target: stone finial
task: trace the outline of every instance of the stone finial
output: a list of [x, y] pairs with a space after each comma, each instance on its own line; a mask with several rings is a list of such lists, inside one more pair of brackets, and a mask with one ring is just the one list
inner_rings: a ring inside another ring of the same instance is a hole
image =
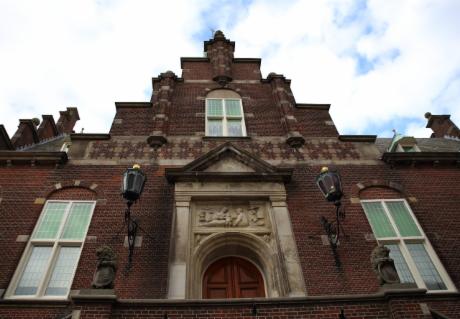
[[221, 30], [216, 30], [218, 31], [215, 31], [214, 35], [214, 39], [225, 39], [225, 35], [224, 34]]
[[111, 247], [105, 245], [100, 247], [96, 251], [97, 259], [98, 259], [96, 271], [93, 278], [92, 287], [96, 289], [112, 289], [114, 285], [115, 275], [117, 269], [116, 256], [114, 252]]
[[373, 268], [374, 272], [376, 273], [379, 280], [380, 285], [389, 284], [399, 284], [400, 280], [395, 267], [393, 259], [389, 258], [390, 249], [384, 246], [378, 245], [380, 246], [375, 247], [371, 255], [371, 261]]

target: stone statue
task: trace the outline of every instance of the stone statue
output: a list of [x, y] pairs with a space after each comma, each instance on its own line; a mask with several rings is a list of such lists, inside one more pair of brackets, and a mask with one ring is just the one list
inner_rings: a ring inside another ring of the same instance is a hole
[[384, 246], [378, 245], [372, 252], [371, 257], [371, 261], [374, 271], [377, 275], [379, 279], [380, 285], [389, 284], [396, 284], [401, 283], [395, 267], [393, 259], [389, 258], [390, 249]]
[[96, 250], [96, 254], [98, 259], [97, 268], [93, 278], [92, 287], [98, 289], [112, 289], [114, 285], [115, 275], [117, 267], [116, 260], [116, 255], [110, 247], [104, 245], [100, 247]]

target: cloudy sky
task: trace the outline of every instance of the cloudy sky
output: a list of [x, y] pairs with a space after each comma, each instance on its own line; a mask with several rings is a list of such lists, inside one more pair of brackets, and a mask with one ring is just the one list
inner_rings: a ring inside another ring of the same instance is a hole
[[203, 41], [210, 38], [213, 30], [221, 29], [232, 40], [236, 41], [236, 57], [262, 57], [262, 73], [265, 78], [269, 72], [282, 73], [292, 80], [292, 88], [298, 103], [331, 103], [331, 114], [341, 134], [377, 134], [381, 136], [392, 136], [391, 129], [414, 136], [430, 136], [423, 115], [428, 111], [434, 114], [451, 114], [454, 121], [460, 126], [460, 0], [331, 0], [277, 1], [239, 0], [217, 1], [191, 0], [178, 1], [125, 0], [0, 0], [0, 119], [11, 137], [16, 130], [19, 118], [39, 117], [43, 114], [52, 114], [57, 121], [59, 110], [77, 105], [81, 118], [75, 130], [89, 132], [108, 132], [115, 112], [114, 101], [148, 101], [151, 93], [151, 78], [169, 69], [180, 75], [180, 56], [202, 56]]

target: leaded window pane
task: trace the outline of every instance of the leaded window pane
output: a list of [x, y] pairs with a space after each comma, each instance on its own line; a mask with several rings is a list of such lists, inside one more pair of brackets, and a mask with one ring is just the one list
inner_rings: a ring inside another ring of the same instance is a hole
[[59, 251], [58, 257], [49, 282], [44, 295], [52, 295], [63, 296], [67, 295], [69, 288], [70, 288], [72, 276], [77, 264], [80, 251], [80, 247], [62, 247]]
[[382, 203], [378, 202], [363, 202], [362, 204], [368, 219], [374, 231], [374, 234], [377, 238], [394, 237], [396, 236], [395, 230], [393, 228], [383, 208]]
[[401, 283], [415, 283], [415, 282], [407, 264], [402, 254], [398, 245], [396, 244], [385, 244], [386, 247], [390, 249], [390, 255], [389, 255], [394, 261], [395, 267], [399, 276]]
[[401, 236], [421, 236], [420, 230], [418, 228], [410, 213], [402, 201], [395, 202], [391, 201], [392, 202], [385, 202], [388, 208], [392, 217], [396, 224]]
[[242, 129], [241, 120], [228, 120], [227, 123], [228, 135], [231, 136], [242, 136]]
[[425, 284], [429, 290], [443, 290], [447, 289], [446, 285], [442, 280], [432, 261], [427, 252], [423, 244], [407, 244], [407, 247]]
[[58, 232], [68, 203], [52, 202], [53, 203], [48, 203], [36, 231], [33, 236], [34, 239], [52, 239], [56, 238]]
[[240, 104], [240, 100], [232, 100], [228, 99], [226, 100], [225, 101], [226, 111], [226, 115], [229, 116], [236, 116], [241, 117], [241, 111]]
[[208, 99], [207, 102], [207, 112], [208, 116], [218, 116], [222, 117], [223, 115], [223, 100], [219, 99]]
[[20, 280], [19, 281], [14, 294], [17, 295], [35, 295], [37, 292], [39, 283], [42, 279], [52, 251], [52, 247], [33, 247], [31, 254], [24, 269]]
[[221, 120], [209, 120], [208, 123], [208, 135], [211, 136], [220, 136], [224, 135], [222, 133], [223, 129], [222, 122]]
[[90, 220], [92, 205], [91, 203], [74, 203], [71, 208], [71, 210], [67, 219], [61, 238], [66, 239], [81, 240], [85, 237], [86, 230]]

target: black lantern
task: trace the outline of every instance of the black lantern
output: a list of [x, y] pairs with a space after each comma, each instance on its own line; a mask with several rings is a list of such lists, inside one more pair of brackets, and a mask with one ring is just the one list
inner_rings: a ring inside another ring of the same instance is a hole
[[140, 166], [136, 163], [133, 168], [129, 168], [125, 171], [123, 175], [122, 188], [122, 194], [125, 199], [129, 202], [135, 202], [140, 196], [143, 190], [146, 179], [145, 174], [140, 170]]
[[131, 266], [133, 253], [135, 245], [135, 241], [139, 225], [137, 220], [131, 217], [131, 207], [134, 202], [139, 199], [142, 193], [145, 184], [146, 178], [145, 174], [140, 170], [140, 165], [136, 164], [132, 168], [128, 168], [123, 174], [122, 187], [122, 195], [126, 200], [127, 208], [125, 212], [125, 223], [127, 224], [128, 236], [128, 247], [129, 251], [128, 260], [128, 264], [125, 270], [129, 270]]
[[340, 175], [336, 172], [331, 171], [326, 167], [322, 167], [320, 174], [316, 177], [316, 182], [321, 191], [327, 200], [338, 204], [343, 195], [341, 182]]
[[327, 201], [333, 202], [336, 207], [336, 212], [335, 221], [329, 222], [327, 218], [323, 216], [321, 218], [321, 223], [327, 235], [333, 251], [337, 267], [341, 266], [336, 249], [338, 244], [341, 231], [341, 227], [340, 223], [345, 217], [345, 213], [343, 209], [341, 209], [341, 199], [343, 195], [340, 174], [335, 171], [330, 171], [327, 167], [323, 167], [316, 179], [317, 184]]

